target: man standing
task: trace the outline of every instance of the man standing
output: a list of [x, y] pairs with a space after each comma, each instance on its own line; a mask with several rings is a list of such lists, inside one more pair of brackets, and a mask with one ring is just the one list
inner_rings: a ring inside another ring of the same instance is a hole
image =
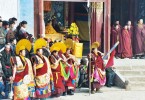
[[138, 22], [138, 23], [135, 29], [135, 37], [134, 42], [135, 40], [134, 45], [135, 45], [134, 48], [136, 57], [140, 58], [144, 55], [145, 47], [144, 48], [145, 44], [144, 42], [145, 38], [145, 25], [143, 23], [143, 19], [140, 19]]
[[118, 57], [121, 58], [122, 48], [122, 38], [120, 29], [118, 24], [115, 24], [114, 28], [112, 28], [111, 33], [111, 47], [113, 47], [113, 46], [118, 40], [120, 43], [116, 49], [115, 48], [116, 52], [115, 56], [118, 58]]
[[[133, 42], [134, 34], [134, 27], [132, 25], [131, 21], [128, 21], [127, 24], [129, 35], [130, 33], [131, 43], [133, 49], [134, 44]], [[135, 50], [132, 49], [132, 53], [134, 54], [133, 50], [134, 51]]]
[[5, 91], [8, 93], [10, 93], [11, 89], [11, 85], [10, 82], [12, 79], [12, 67], [10, 61], [11, 55], [10, 46], [11, 45], [7, 44], [6, 43], [5, 48], [2, 52], [2, 59], [1, 57], [2, 69], [4, 74], [5, 80], [4, 78], [5, 87]]
[[125, 25], [122, 31], [122, 47], [123, 45], [122, 53], [122, 57], [125, 58], [131, 58], [132, 56], [132, 48], [131, 41], [131, 37], [129, 33], [127, 28], [129, 27], [126, 25]]

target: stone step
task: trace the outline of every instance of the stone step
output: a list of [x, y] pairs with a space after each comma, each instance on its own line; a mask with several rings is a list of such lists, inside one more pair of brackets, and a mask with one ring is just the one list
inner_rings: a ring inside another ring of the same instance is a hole
[[127, 90], [133, 90], [131, 91], [137, 90], [141, 91], [139, 90], [145, 90], [145, 82], [130, 82], [127, 88]]
[[128, 66], [130, 65], [126, 66], [113, 66], [118, 70], [141, 70], [145, 69], [145, 65], [141, 65], [137, 66], [138, 65], [130, 66], [132, 65]]
[[103, 93], [104, 92], [117, 91], [124, 91], [126, 90], [118, 87], [116, 87], [114, 86], [110, 88], [105, 86], [100, 89]]
[[145, 75], [145, 70], [119, 70], [120, 74], [124, 76], [132, 76]]
[[145, 76], [123, 76], [124, 78], [130, 82], [145, 82]]

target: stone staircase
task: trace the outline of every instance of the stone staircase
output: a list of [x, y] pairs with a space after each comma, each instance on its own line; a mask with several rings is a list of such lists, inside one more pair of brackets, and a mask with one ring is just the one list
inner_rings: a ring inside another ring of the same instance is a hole
[[127, 86], [127, 90], [145, 90], [145, 59], [115, 59], [114, 64], [115, 62], [114, 67], [116, 67], [116, 70], [119, 71], [119, 72], [125, 79], [129, 81], [129, 85]]

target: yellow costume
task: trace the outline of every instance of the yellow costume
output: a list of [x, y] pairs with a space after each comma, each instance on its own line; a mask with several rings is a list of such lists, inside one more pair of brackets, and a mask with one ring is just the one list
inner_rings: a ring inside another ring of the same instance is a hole
[[[27, 49], [29, 52], [31, 49], [31, 44], [29, 40], [23, 39], [19, 41], [16, 46], [16, 54], [18, 55], [20, 55], [12, 58], [11, 57], [11, 62], [13, 66], [14, 74], [13, 76], [14, 78], [13, 84], [14, 88], [14, 100], [24, 100], [28, 98], [29, 97], [30, 97], [31, 92], [33, 94], [35, 92], [35, 90], [33, 90], [33, 93], [32, 92], [32, 86], [33, 88], [34, 89], [34, 78], [33, 74], [32, 67], [30, 60], [19, 54], [21, 50], [23, 50]], [[31, 86], [31, 89], [28, 88], [30, 88]]]
[[46, 26], [45, 33], [46, 34], [57, 34], [57, 33], [51, 24], [49, 24]]

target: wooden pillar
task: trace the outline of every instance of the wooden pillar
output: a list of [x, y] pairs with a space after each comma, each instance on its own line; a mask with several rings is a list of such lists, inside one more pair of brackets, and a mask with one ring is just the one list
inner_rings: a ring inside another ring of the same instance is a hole
[[43, 0], [34, 0], [34, 33], [35, 37], [38, 37], [41, 33], [42, 35], [43, 29]]
[[34, 0], [34, 36], [37, 37], [37, 34], [39, 30], [38, 29], [38, 24], [37, 26], [38, 22], [38, 0]]
[[69, 2], [69, 10], [68, 21], [68, 25], [70, 25], [73, 21], [74, 23], [74, 5], [75, 7], [74, 2]]
[[107, 53], [110, 49], [110, 31], [111, 27], [110, 29], [111, 25], [110, 21], [111, 23], [111, 17], [110, 19], [111, 13], [111, 0], [106, 0], [104, 3], [104, 7], [105, 5], [104, 10], [104, 53], [107, 54]]

